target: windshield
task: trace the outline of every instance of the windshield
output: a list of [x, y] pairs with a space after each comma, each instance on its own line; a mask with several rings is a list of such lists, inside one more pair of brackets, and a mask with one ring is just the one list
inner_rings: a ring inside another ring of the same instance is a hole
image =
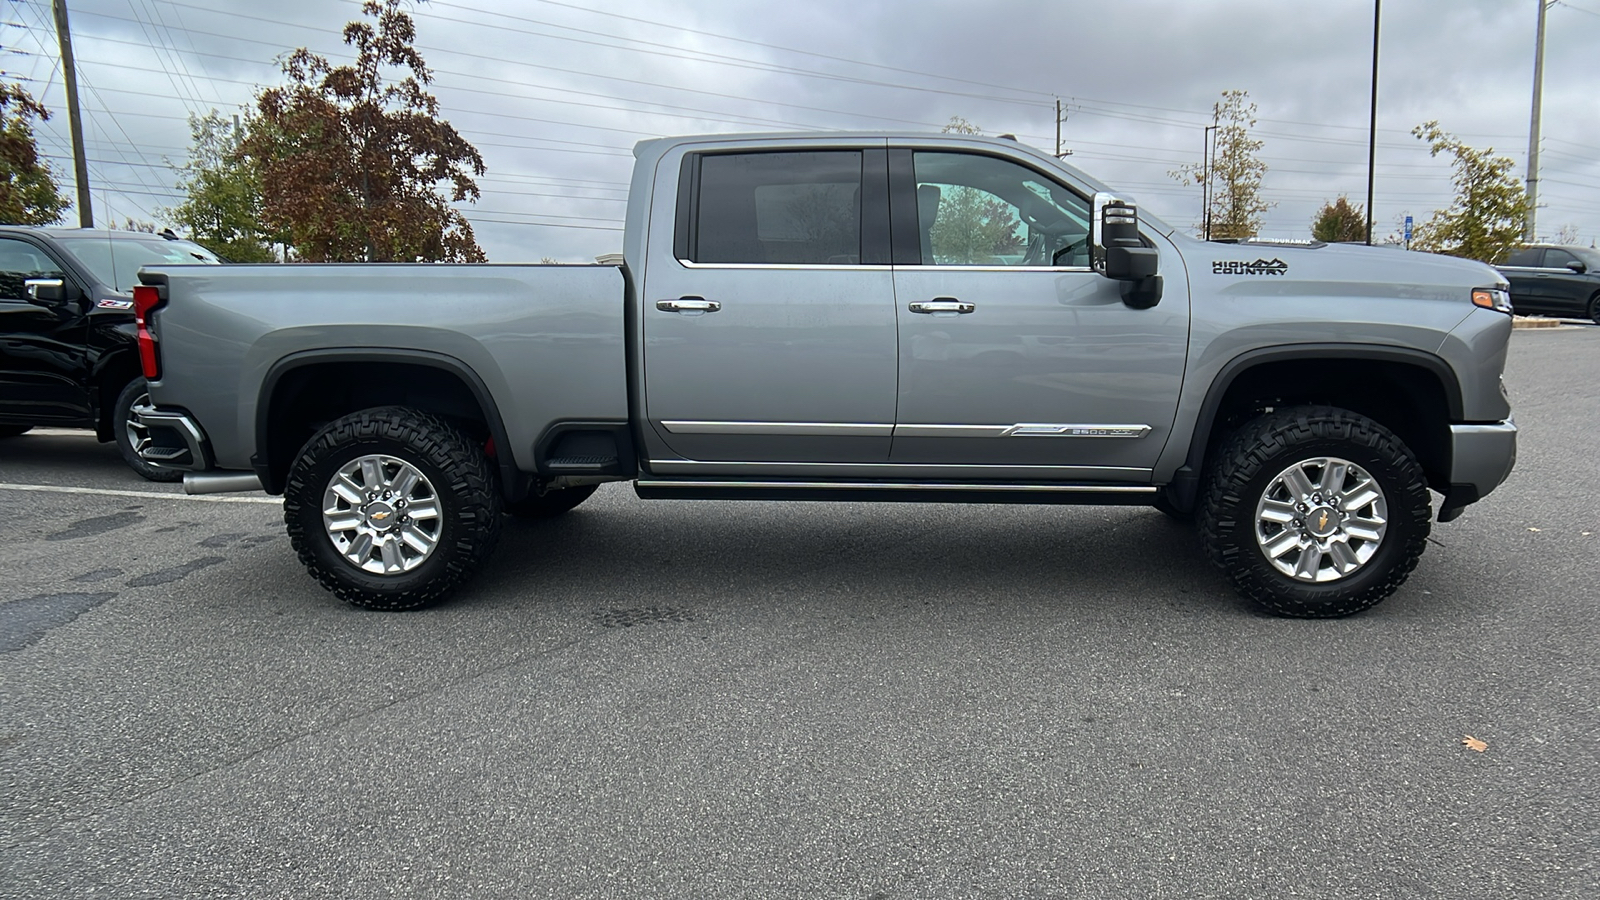
[[153, 264], [220, 264], [221, 260], [203, 247], [190, 241], [175, 241], [153, 236], [147, 239], [75, 237], [59, 239], [60, 244], [91, 272], [96, 279], [118, 292], [127, 293], [138, 283], [137, 274], [140, 267]]

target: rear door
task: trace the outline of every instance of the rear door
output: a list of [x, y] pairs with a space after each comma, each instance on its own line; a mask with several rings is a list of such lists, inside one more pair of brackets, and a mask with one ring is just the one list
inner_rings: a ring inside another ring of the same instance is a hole
[[1508, 279], [1513, 308], [1519, 315], [1546, 312], [1546, 301], [1540, 289], [1541, 268], [1545, 250], [1539, 246], [1515, 250], [1498, 269]]
[[[654, 437], [675, 456], [681, 473], [684, 462], [785, 462], [880, 463], [887, 460], [894, 421], [897, 337], [889, 256], [886, 157], [881, 145], [875, 148], [845, 145], [805, 149], [727, 149], [665, 157], [656, 178], [679, 183], [674, 221], [653, 218], [651, 250], [641, 289], [645, 412]], [[660, 238], [671, 233], [671, 251]]]

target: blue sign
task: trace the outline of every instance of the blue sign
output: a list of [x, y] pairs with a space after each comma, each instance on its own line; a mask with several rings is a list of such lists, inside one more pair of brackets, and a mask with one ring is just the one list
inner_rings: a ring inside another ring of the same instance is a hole
[[1412, 237], [1413, 216], [1407, 215], [1404, 220], [1404, 238], [1406, 241], [1410, 241]]

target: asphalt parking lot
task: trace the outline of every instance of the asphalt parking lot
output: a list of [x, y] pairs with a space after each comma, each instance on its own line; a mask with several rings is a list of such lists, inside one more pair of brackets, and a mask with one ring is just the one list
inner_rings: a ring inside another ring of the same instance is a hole
[[1585, 898], [1600, 896], [1600, 575], [1600, 327], [1517, 331], [1507, 378], [1523, 438], [1513, 479], [1454, 523], [1439, 526], [1412, 580], [1383, 606], [1346, 621], [1287, 621], [1257, 615], [1206, 565], [1191, 534], [1152, 510], [1055, 507], [644, 502], [617, 485], [557, 523], [510, 523], [495, 561], [461, 597], [432, 611], [389, 615], [346, 608], [311, 582], [290, 553], [278, 505], [263, 495], [189, 499], [126, 471], [113, 448], [76, 432], [33, 433], [0, 446], [0, 897], [628, 897]]

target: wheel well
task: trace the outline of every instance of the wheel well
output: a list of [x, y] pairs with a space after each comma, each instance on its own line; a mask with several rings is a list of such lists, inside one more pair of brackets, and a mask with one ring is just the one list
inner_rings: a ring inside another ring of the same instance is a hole
[[[314, 361], [292, 368], [268, 382], [257, 419], [257, 470], [268, 492], [281, 493], [290, 467], [304, 444], [327, 423], [359, 410], [383, 406], [401, 406], [439, 414], [477, 443], [488, 445], [494, 435], [503, 433], [497, 414], [492, 414], [463, 377], [447, 368], [421, 363], [375, 360]], [[509, 459], [509, 452], [496, 452], [502, 461]]]
[[1217, 406], [1197, 473], [1203, 473], [1230, 434], [1247, 421], [1271, 409], [1310, 404], [1327, 405], [1347, 409], [1377, 421], [1396, 434], [1415, 453], [1432, 489], [1448, 491], [1451, 462], [1450, 402], [1438, 375], [1422, 366], [1397, 361], [1355, 358], [1311, 358], [1263, 362], [1236, 375]]

